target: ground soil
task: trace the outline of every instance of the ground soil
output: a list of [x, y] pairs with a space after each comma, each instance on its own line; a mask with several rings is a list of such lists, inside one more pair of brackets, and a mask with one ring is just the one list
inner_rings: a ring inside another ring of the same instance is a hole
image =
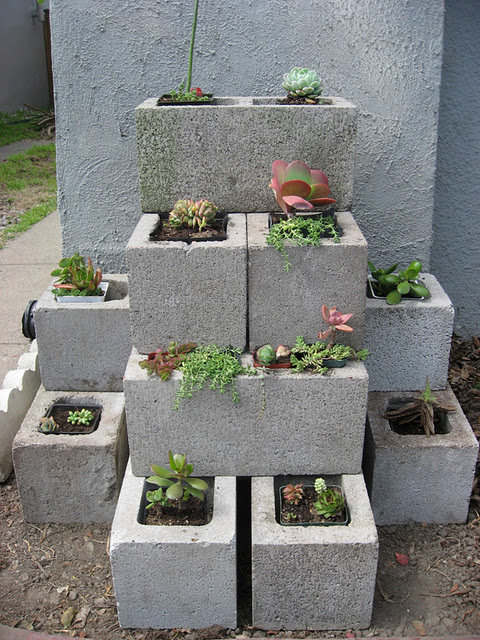
[[227, 236], [224, 226], [224, 222], [222, 217], [209, 226], [200, 231], [190, 228], [177, 228], [173, 227], [165, 220], [160, 219], [158, 224], [150, 235], [150, 240], [155, 241], [180, 241], [190, 243], [194, 241], [210, 241], [214, 240], [219, 241], [226, 240]]
[[[200, 632], [178, 629], [166, 631], [124, 630], [119, 628], [108, 555], [109, 527], [98, 525], [31, 525], [23, 521], [14, 475], [0, 489], [0, 624], [28, 628], [49, 633], [96, 640], [196, 640], [234, 636], [235, 632], [215, 627]], [[463, 635], [480, 635], [480, 467], [477, 468], [468, 521], [465, 525], [421, 525], [379, 527], [380, 553], [372, 623], [366, 631], [349, 630], [348, 637], [403, 637]], [[480, 372], [480, 340], [466, 342], [453, 338], [450, 381], [476, 434], [480, 436]], [[346, 637], [346, 632], [276, 632], [254, 629], [244, 621], [236, 631], [246, 636], [307, 637]], [[64, 623], [68, 627], [64, 632], [61, 617], [67, 611]], [[69, 626], [68, 618], [71, 613], [73, 617]], [[152, 589], [156, 579], [152, 575]]]

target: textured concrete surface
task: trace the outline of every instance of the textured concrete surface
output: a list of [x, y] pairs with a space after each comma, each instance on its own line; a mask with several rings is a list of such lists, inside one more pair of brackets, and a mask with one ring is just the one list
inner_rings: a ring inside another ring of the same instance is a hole
[[48, 390], [79, 391], [123, 391], [123, 375], [132, 347], [130, 328], [130, 320], [127, 275], [104, 274], [103, 281], [109, 283], [106, 301], [91, 303], [77, 302], [73, 304], [57, 302], [51, 292], [51, 284], [38, 300], [34, 315], [36, 337], [38, 344], [40, 370], [44, 387]]
[[139, 524], [137, 520], [145, 478], [134, 477], [128, 464], [112, 528], [110, 546], [110, 557], [120, 625], [126, 628], [203, 628], [215, 624], [229, 628], [236, 628], [236, 616], [236, 483], [233, 477], [215, 478], [213, 516], [209, 524], [201, 526], [155, 526]]
[[[277, 523], [275, 513], [275, 491], [283, 482], [283, 478], [252, 478], [252, 564], [253, 626], [265, 629], [361, 629], [369, 626], [372, 610], [378, 554], [378, 538], [362, 474], [326, 477], [327, 483], [342, 486], [350, 516], [350, 523], [346, 526], [314, 526], [302, 527], [282, 526]], [[319, 465], [316, 472], [324, 477], [323, 467]], [[288, 476], [288, 481], [304, 481], [304, 478], [294, 479]]]
[[435, 435], [428, 438], [423, 435], [399, 435], [390, 428], [388, 420], [382, 417], [391, 398], [412, 398], [412, 393], [369, 393], [368, 416], [365, 446], [364, 471], [376, 525], [404, 524], [411, 521], [430, 523], [462, 523], [466, 521], [478, 450], [478, 442], [450, 387], [437, 394], [445, 403], [456, 407], [456, 411], [447, 414], [449, 433]]
[[[326, 376], [304, 372], [295, 375], [286, 369], [268, 373], [265, 380], [265, 409], [262, 414], [262, 390], [260, 378], [245, 375], [237, 376], [235, 383], [240, 399], [238, 405], [233, 402], [228, 389], [223, 395], [206, 387], [188, 399], [183, 399], [177, 412], [173, 409], [182, 374], [174, 370], [171, 380], [163, 381], [156, 376], [149, 377], [137, 364], [146, 357], [133, 351], [125, 373], [124, 386], [128, 432], [133, 473], [140, 476], [149, 476], [149, 465], [160, 461], [168, 450], [186, 452], [200, 475], [276, 475], [288, 469], [290, 473], [315, 473], [319, 468], [325, 473], [359, 473], [361, 469], [368, 385], [368, 378], [364, 364], [349, 362], [344, 368], [331, 370]], [[245, 367], [253, 363], [250, 356], [245, 354], [241, 360]]]
[[[13, 459], [24, 520], [28, 522], [97, 523], [112, 521], [128, 456], [123, 393], [66, 393], [46, 391], [41, 387], [13, 443]], [[71, 402], [76, 405], [85, 404], [98, 404], [102, 406], [102, 414], [98, 429], [91, 434], [75, 435], [42, 434], [37, 431], [40, 420], [52, 403], [59, 401]]]
[[[301, 159], [311, 168], [322, 170], [328, 177], [332, 197], [336, 199], [338, 210], [351, 209], [353, 197], [353, 177], [356, 131], [356, 107], [342, 98], [331, 98], [333, 104], [314, 107], [310, 105], [279, 105], [276, 98], [217, 98], [214, 105], [196, 106], [156, 106], [157, 98], [149, 98], [135, 110], [141, 207], [144, 212], [165, 212], [171, 209], [177, 199], [187, 197], [206, 197], [217, 205], [221, 211], [236, 212], [256, 212], [281, 210], [268, 186], [272, 162], [279, 159], [287, 161]], [[293, 137], [291, 132], [304, 131], [304, 136]], [[220, 140], [222, 146], [220, 163], [218, 153]]]
[[[338, 0], [322, 5], [322, 11], [306, 20], [303, 0], [260, 0], [249, 5], [232, 0], [216, 1], [203, 4], [199, 13], [194, 58], [193, 84], [221, 96], [279, 96], [283, 75], [297, 64], [316, 69], [324, 81], [326, 95], [341, 96], [357, 105], [359, 112], [353, 213], [371, 245], [372, 260], [392, 262], [408, 251], [428, 266], [431, 238], [439, 95], [441, 79], [444, 3], [400, 3], [396, 0]], [[65, 248], [89, 254], [94, 236], [97, 240], [92, 258], [111, 272], [120, 272], [124, 263], [124, 248], [140, 215], [136, 165], [134, 109], [146, 99], [178, 87], [184, 79], [193, 8], [178, 0], [152, 5], [150, 0], [123, 3], [121, 12], [110, 0], [84, 0], [80, 14], [74, 4], [56, 2], [52, 15], [53, 68], [56, 92], [57, 143], [60, 203]], [[286, 133], [288, 146], [299, 145], [311, 136], [304, 125]], [[217, 140], [218, 163], [226, 152], [222, 139]], [[270, 172], [263, 177], [267, 192]], [[235, 185], [225, 184], [226, 192]]]
[[246, 218], [244, 214], [229, 214], [227, 226], [227, 239], [223, 241], [195, 241], [190, 244], [170, 241], [153, 242], [148, 239], [158, 221], [158, 215], [143, 215], [128, 243], [126, 251], [128, 268], [132, 338], [134, 346], [142, 353], [148, 353], [173, 341], [180, 343], [192, 341], [202, 344], [216, 343], [220, 346], [230, 344], [237, 348], [245, 349], [247, 334], [247, 271]]
[[367, 244], [358, 226], [349, 212], [339, 212], [337, 216], [339, 224], [344, 231], [339, 244], [324, 238], [320, 247], [303, 247], [286, 245], [292, 267], [287, 273], [284, 269], [284, 259], [278, 250], [264, 243], [268, 232], [267, 214], [251, 214], [247, 216], [248, 246], [249, 339], [250, 351], [265, 343], [294, 345], [296, 336], [303, 335], [307, 341], [316, 341], [318, 332], [327, 328], [321, 316], [321, 308], [324, 303], [329, 307], [336, 306], [341, 313], [354, 313], [348, 324], [354, 328], [354, 332], [347, 334], [338, 333], [338, 342], [344, 342], [358, 349], [362, 348], [364, 327], [365, 301], [365, 287], [367, 264]]
[[19, 358], [16, 369], [9, 371], [0, 390], [0, 483], [7, 480], [13, 468], [12, 451], [12, 444], [15, 436], [35, 396], [40, 385], [40, 376], [38, 362], [36, 341], [34, 341], [29, 352], [24, 354]]
[[430, 274], [422, 274], [421, 280], [430, 291], [431, 297], [424, 300], [404, 299], [397, 305], [388, 305], [385, 300], [367, 298], [366, 303], [364, 346], [372, 351], [366, 363], [370, 379], [370, 391], [395, 391], [416, 390], [424, 388], [427, 375], [432, 389], [444, 389], [447, 383], [451, 339], [454, 319], [454, 309], [450, 300], [435, 277]]
[[19, 357], [29, 349], [31, 342], [22, 335], [22, 316], [29, 301], [38, 299], [52, 279], [50, 275], [51, 271], [56, 268], [61, 257], [61, 233], [58, 212], [54, 212], [36, 224], [20, 236], [9, 242], [5, 248], [0, 251], [0, 324], [2, 328], [0, 339], [0, 383], [8, 371], [15, 369]]

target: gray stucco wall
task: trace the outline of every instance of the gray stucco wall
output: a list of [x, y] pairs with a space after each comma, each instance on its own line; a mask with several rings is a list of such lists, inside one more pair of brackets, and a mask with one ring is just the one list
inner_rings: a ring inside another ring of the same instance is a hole
[[[194, 66], [194, 84], [220, 95], [282, 95], [281, 77], [294, 66], [315, 67], [324, 79], [326, 95], [342, 95], [360, 108], [354, 214], [369, 242], [371, 258], [381, 263], [418, 258], [428, 267], [431, 241], [435, 160], [443, 27], [443, 0], [432, 0], [426, 3], [415, 0], [311, 0], [307, 9], [303, 0], [260, 0], [243, 2], [236, 0], [206, 0], [200, 3]], [[64, 254], [80, 250], [113, 271], [124, 266], [124, 247], [140, 215], [137, 187], [133, 110], [141, 101], [178, 85], [185, 75], [193, 5], [193, 0], [127, 0], [119, 5], [108, 0], [51, 1], [54, 79], [56, 98], [59, 205], [62, 223]]]
[[43, 31], [43, 23], [38, 18], [43, 18], [43, 10], [38, 11], [36, 0], [1, 0], [0, 5], [0, 111], [13, 112], [24, 107], [24, 102], [41, 108], [49, 104], [48, 82]]
[[480, 159], [480, 6], [477, 0], [446, 0], [446, 7], [444, 41], [444, 55], [440, 109], [437, 174], [435, 188], [435, 208], [434, 239], [432, 257], [432, 269], [451, 298], [456, 310], [456, 331], [465, 336], [480, 335], [480, 183], [479, 175]]

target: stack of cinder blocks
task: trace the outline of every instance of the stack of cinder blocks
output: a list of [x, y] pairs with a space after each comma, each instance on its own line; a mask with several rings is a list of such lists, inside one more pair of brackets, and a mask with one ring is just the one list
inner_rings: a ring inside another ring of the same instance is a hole
[[[251, 350], [263, 343], [292, 344], [298, 334], [315, 341], [320, 328], [322, 303], [353, 314], [353, 347], [362, 348], [364, 328], [367, 244], [351, 215], [356, 114], [354, 106], [336, 97], [327, 107], [283, 106], [271, 98], [219, 98], [216, 106], [156, 107], [151, 99], [136, 110], [142, 216], [127, 246], [133, 347], [124, 378], [127, 425], [131, 457], [113, 524], [110, 551], [120, 624], [125, 627], [202, 627], [214, 624], [237, 626], [235, 489], [237, 476], [250, 476], [252, 489], [251, 529], [253, 624], [262, 628], [317, 629], [366, 628], [370, 623], [379, 544], [361, 469], [369, 379], [364, 364], [351, 363], [324, 376], [277, 371], [267, 374], [263, 390], [259, 378], [239, 375], [236, 385], [241, 401], [204, 389], [172, 410], [182, 374], [175, 372], [167, 383], [149, 375], [137, 365], [153, 350], [172, 341], [226, 344]], [[344, 231], [340, 245], [325, 238], [320, 249], [288, 247], [293, 268], [286, 274], [280, 254], [264, 243], [268, 230], [267, 212], [276, 206], [267, 186], [273, 160], [301, 160], [326, 172], [337, 201], [337, 218]], [[191, 528], [141, 525], [138, 515], [151, 463], [165, 465], [168, 450], [188, 454], [197, 475], [215, 476], [214, 516], [208, 525]], [[280, 476], [323, 476], [343, 486], [351, 518], [347, 527], [282, 527], [275, 516], [275, 492]], [[206, 197], [228, 214], [228, 238], [225, 242], [159, 243], [148, 240], [158, 213], [167, 213], [177, 199]], [[278, 134], [280, 129], [312, 131], [312, 138], [297, 139]], [[158, 599], [158, 587], [165, 592], [175, 574], [175, 601]], [[219, 165], [217, 143], [222, 139], [222, 161]], [[242, 364], [251, 364], [251, 354], [242, 355]], [[152, 574], [157, 588], [151, 589]]]
[[[26, 521], [39, 523], [52, 522], [72, 523], [111, 522], [113, 517], [128, 457], [122, 378], [131, 349], [127, 276], [106, 274], [103, 280], [110, 283], [106, 301], [65, 303], [57, 302], [49, 288], [38, 300], [34, 314], [40, 372], [42, 383], [13, 442], [13, 459], [23, 514]], [[67, 403], [75, 405], [100, 405], [102, 412], [98, 429], [90, 434], [70, 435], [47, 434], [37, 431], [41, 420], [53, 403]]]

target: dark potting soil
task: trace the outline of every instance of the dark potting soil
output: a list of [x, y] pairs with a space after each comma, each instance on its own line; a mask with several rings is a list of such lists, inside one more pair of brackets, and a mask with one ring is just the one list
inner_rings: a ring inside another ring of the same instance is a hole
[[165, 220], [160, 219], [156, 227], [150, 235], [150, 240], [155, 241], [180, 241], [188, 243], [195, 241], [221, 241], [226, 240], [227, 236], [223, 219], [216, 220], [215, 223], [208, 227], [205, 227], [201, 232], [197, 229], [187, 228], [176, 228], [172, 226]]
[[163, 507], [158, 503], [145, 511], [145, 525], [181, 526], [185, 525], [192, 526], [199, 526], [208, 524], [212, 517], [212, 510], [208, 508], [207, 499], [202, 501], [197, 498], [190, 496], [187, 501], [174, 501], [170, 507]]
[[[101, 407], [94, 407], [85, 405], [83, 406], [68, 405], [70, 406], [61, 405], [57, 406], [53, 405], [49, 413], [58, 425], [59, 429], [56, 433], [58, 434], [63, 433], [67, 434], [72, 433], [91, 433], [98, 428], [97, 416], [99, 416], [101, 412]], [[70, 411], [80, 411], [84, 408], [89, 409], [94, 416], [88, 425], [82, 424], [73, 424], [68, 421]]]
[[[415, 418], [407, 422], [401, 419], [389, 419], [389, 423], [391, 428], [395, 433], [406, 436], [411, 435], [425, 435], [425, 429], [421, 426], [419, 418]], [[449, 433], [446, 424], [446, 413], [437, 410], [434, 415], [434, 421], [435, 433], [430, 435], [436, 435]]]
[[[319, 515], [312, 504], [319, 499], [314, 487], [308, 487], [304, 485], [303, 488], [305, 496], [301, 502], [297, 505], [289, 503], [285, 501], [282, 494], [281, 503], [281, 510], [280, 519], [282, 524], [317, 523], [326, 523], [345, 522], [347, 516], [345, 508], [335, 516], [327, 519], [323, 515]], [[293, 519], [289, 520], [292, 516], [296, 516]], [[286, 515], [291, 513], [291, 516]]]
[[313, 102], [307, 102], [305, 98], [300, 97], [296, 96], [294, 97], [289, 94], [284, 98], [276, 100], [278, 104], [295, 105], [293, 104], [304, 105], [310, 105], [314, 106], [325, 105], [329, 105], [333, 104], [333, 100], [326, 98], [321, 98], [317, 101]]

